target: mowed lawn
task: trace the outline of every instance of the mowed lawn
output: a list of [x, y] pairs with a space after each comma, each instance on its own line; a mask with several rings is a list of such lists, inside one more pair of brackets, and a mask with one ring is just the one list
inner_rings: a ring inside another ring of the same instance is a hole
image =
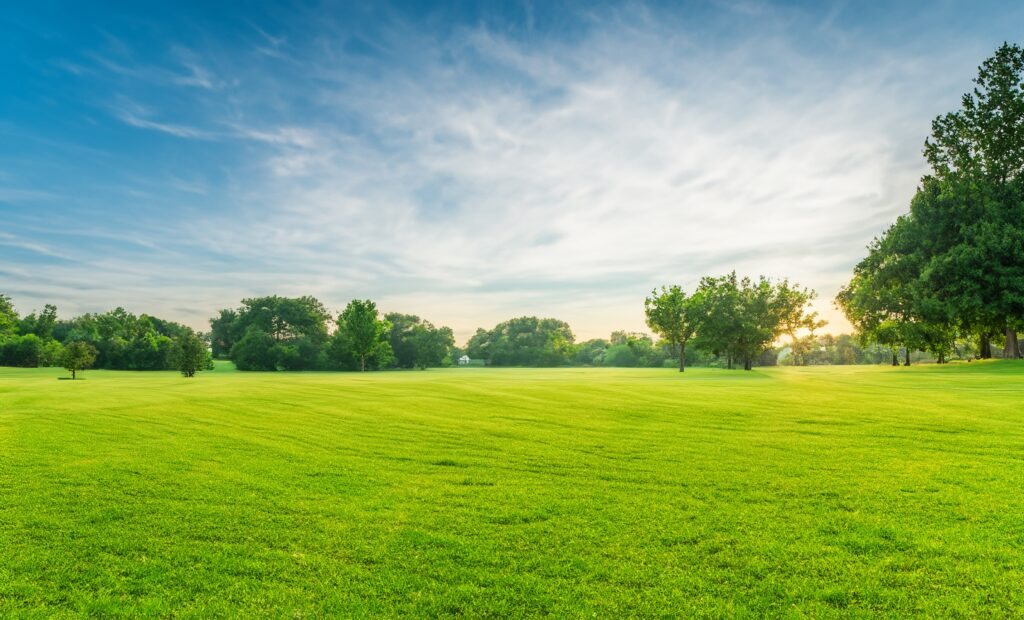
[[189, 380], [172, 373], [85, 371], [83, 381], [58, 380], [63, 370], [0, 369], [0, 616], [326, 617], [331, 616], [779, 617], [866, 616], [1010, 617], [1024, 615], [1024, 363], [994, 362], [944, 366], [757, 369], [753, 372], [691, 369], [683, 377], [671, 369], [458, 369], [364, 374], [208, 372]]

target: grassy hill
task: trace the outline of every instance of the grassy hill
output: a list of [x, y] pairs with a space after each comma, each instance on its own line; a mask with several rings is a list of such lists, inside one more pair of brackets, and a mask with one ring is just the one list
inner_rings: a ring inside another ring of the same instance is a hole
[[85, 372], [83, 381], [60, 381], [61, 370], [0, 369], [0, 615], [196, 616], [227, 615], [288, 617], [410, 615], [609, 617], [639, 616], [1024, 615], [1024, 363], [994, 362], [944, 366], [781, 368], [754, 371], [605, 369], [464, 369], [366, 374], [211, 372], [188, 381], [173, 373]]

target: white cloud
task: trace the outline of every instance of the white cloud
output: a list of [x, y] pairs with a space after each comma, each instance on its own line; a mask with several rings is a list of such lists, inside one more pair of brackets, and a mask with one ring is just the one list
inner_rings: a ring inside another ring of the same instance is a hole
[[[725, 2], [747, 25], [713, 38], [682, 18], [641, 10], [592, 15], [587, 33], [576, 38], [513, 37], [478, 26], [441, 39], [399, 25], [378, 44], [384, 61], [346, 55], [341, 37], [319, 32], [310, 48], [287, 45], [293, 75], [272, 71], [287, 41], [263, 33], [264, 53], [235, 60], [239, 73], [223, 98], [200, 100], [210, 130], [159, 120], [173, 116], [124, 105], [116, 113], [128, 125], [191, 139], [237, 140], [243, 157], [224, 192], [227, 205], [173, 225], [173, 252], [192, 257], [190, 272], [162, 285], [134, 258], [91, 263], [92, 280], [109, 300], [127, 291], [170, 309], [189, 306], [204, 316], [251, 293], [314, 294], [334, 308], [354, 297], [376, 297], [384, 308], [418, 313], [467, 337], [475, 329], [521, 313], [552, 315], [569, 321], [581, 337], [603, 336], [615, 328], [642, 330], [642, 299], [653, 286], [668, 283], [692, 285], [702, 276], [730, 271], [790, 278], [821, 292], [820, 310], [835, 321], [829, 302], [870, 239], [906, 208], [924, 164], [918, 154], [931, 117], [954, 106], [982, 52], [954, 47], [931, 53], [850, 48], [849, 33], [841, 33], [841, 49], [806, 43], [791, 17], [775, 20], [760, 2]], [[188, 85], [208, 89], [216, 80], [193, 62]], [[184, 173], [171, 185], [204, 194], [208, 185], [183, 182]], [[835, 14], [829, 15], [817, 36], [837, 31]]]
[[[392, 73], [354, 74], [345, 60], [315, 69], [338, 83], [318, 93], [343, 118], [358, 116], [369, 130], [360, 141], [333, 129], [330, 118], [317, 118], [307, 129], [249, 130], [251, 136], [317, 135], [317, 140], [264, 140], [282, 147], [266, 156], [265, 165], [274, 175], [259, 185], [268, 207], [259, 221], [239, 232], [223, 221], [210, 244], [254, 259], [278, 255], [297, 268], [295, 275], [338, 304], [349, 296], [382, 296], [389, 304], [452, 321], [415, 303], [444, 308], [446, 295], [460, 300], [460, 335], [520, 311], [553, 314], [569, 320], [585, 335], [598, 335], [617, 325], [604, 322], [617, 315], [622, 327], [640, 328], [642, 298], [651, 286], [665, 282], [695, 283], [702, 275], [730, 270], [792, 278], [821, 291], [826, 314], [831, 297], [871, 238], [906, 207], [923, 166], [916, 152], [933, 111], [927, 105], [969, 74], [937, 73], [941, 58], [925, 64], [911, 58], [883, 59], [843, 72], [769, 33], [724, 47], [704, 47], [691, 32], [650, 19], [606, 23], [577, 45], [523, 43], [486, 30], [469, 30], [450, 42], [418, 41], [414, 44], [444, 50], [445, 62], [431, 53]], [[530, 305], [506, 302], [529, 299]]]

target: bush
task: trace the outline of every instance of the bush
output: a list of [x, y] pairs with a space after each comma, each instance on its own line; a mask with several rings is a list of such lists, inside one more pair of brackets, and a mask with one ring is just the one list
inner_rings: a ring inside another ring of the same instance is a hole
[[281, 351], [274, 351], [276, 342], [270, 335], [252, 326], [246, 333], [231, 349], [230, 356], [239, 370], [272, 371], [277, 370], [277, 356]]
[[637, 358], [632, 348], [625, 344], [620, 344], [609, 347], [605, 353], [604, 358], [604, 366], [617, 367], [633, 367], [637, 366]]
[[36, 334], [29, 334], [13, 337], [5, 342], [0, 353], [2, 365], [9, 366], [33, 368], [38, 367], [44, 356], [44, 343]]

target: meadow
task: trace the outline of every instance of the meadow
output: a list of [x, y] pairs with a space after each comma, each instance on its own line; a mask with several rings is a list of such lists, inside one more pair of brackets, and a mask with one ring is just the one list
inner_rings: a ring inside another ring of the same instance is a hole
[[0, 369], [0, 617], [214, 617], [549, 616], [560, 617], [1010, 617], [1024, 612], [1024, 362], [977, 362], [944, 366], [772, 368], [749, 372], [691, 368], [682, 376], [670, 369], [463, 369], [370, 373], [240, 373], [222, 365], [191, 380], [170, 372], [87, 371], [72, 383], [57, 369]]

